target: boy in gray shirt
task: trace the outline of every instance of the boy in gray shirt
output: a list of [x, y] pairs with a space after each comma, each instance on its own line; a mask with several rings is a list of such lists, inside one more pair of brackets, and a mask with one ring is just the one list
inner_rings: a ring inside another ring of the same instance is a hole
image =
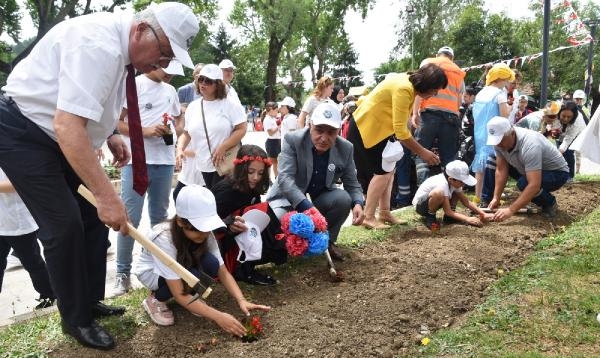
[[493, 198], [489, 206], [493, 210], [499, 206], [501, 195], [504, 189], [509, 175], [517, 180], [517, 186], [521, 193], [517, 199], [507, 208], [498, 209], [494, 216], [494, 221], [505, 221], [520, 209], [526, 206], [530, 201], [542, 207], [542, 215], [551, 218], [556, 215], [557, 207], [556, 199], [550, 192], [557, 190], [565, 184], [569, 176], [567, 163], [558, 149], [541, 134], [528, 129], [512, 127], [508, 119], [501, 117], [494, 117], [487, 123], [488, 135], [487, 145], [494, 145], [497, 157], [495, 177], [496, 183]]

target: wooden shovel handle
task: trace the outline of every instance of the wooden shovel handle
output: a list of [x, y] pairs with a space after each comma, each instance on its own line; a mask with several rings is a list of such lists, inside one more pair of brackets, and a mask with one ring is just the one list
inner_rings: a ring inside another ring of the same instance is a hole
[[[138, 242], [146, 249], [172, 270], [186, 282], [191, 287], [195, 287], [200, 281], [198, 278], [186, 269], [174, 259], [168, 255], [158, 246], [139, 232], [139, 231], [129, 223], [128, 224], [129, 235]], [[97, 203], [94, 196], [84, 185], [80, 185], [77, 192], [93, 205], [97, 208]]]

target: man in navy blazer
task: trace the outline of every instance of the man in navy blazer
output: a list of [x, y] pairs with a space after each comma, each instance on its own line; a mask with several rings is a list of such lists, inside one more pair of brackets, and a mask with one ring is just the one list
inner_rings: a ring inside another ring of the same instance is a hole
[[[329, 249], [332, 258], [339, 261], [344, 261], [343, 254], [335, 244], [342, 225], [352, 210], [352, 225], [360, 225], [364, 219], [363, 208], [364, 199], [361, 187], [357, 179], [355, 164], [353, 158], [353, 144], [338, 135], [341, 124], [341, 113], [333, 103], [325, 102], [316, 107], [311, 117], [312, 123], [310, 127], [288, 133], [284, 139], [282, 150], [279, 156], [279, 174], [276, 181], [267, 194], [266, 199], [279, 219], [287, 212], [292, 210], [303, 211], [315, 206], [327, 220], [330, 238]], [[342, 180], [343, 190], [337, 187], [338, 178]]]

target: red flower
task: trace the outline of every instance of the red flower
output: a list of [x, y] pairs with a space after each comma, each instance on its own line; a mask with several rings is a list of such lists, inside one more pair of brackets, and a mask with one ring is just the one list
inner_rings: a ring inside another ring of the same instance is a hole
[[288, 252], [291, 256], [302, 256], [307, 251], [308, 247], [308, 241], [298, 236], [292, 234], [288, 234], [286, 240], [286, 248]]
[[328, 224], [326, 220], [322, 214], [314, 207], [313, 207], [303, 212], [311, 218], [315, 226], [315, 232], [323, 232], [327, 231]]
[[298, 212], [294, 211], [291, 211], [289, 212], [288, 212], [282, 217], [281, 222], [281, 227], [282, 231], [286, 234], [289, 234], [289, 227], [290, 217]]
[[264, 333], [263, 331], [263, 327], [260, 321], [260, 316], [254, 316], [250, 319], [245, 321], [246, 335], [242, 338], [246, 341], [250, 342], [255, 340]]

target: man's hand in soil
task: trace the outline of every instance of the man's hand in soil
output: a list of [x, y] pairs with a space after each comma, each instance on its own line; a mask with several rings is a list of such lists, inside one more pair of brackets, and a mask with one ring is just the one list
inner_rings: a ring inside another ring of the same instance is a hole
[[509, 208], [503, 208], [496, 211], [493, 216], [493, 221], [500, 222], [501, 222], [513, 216], [514, 212]]

